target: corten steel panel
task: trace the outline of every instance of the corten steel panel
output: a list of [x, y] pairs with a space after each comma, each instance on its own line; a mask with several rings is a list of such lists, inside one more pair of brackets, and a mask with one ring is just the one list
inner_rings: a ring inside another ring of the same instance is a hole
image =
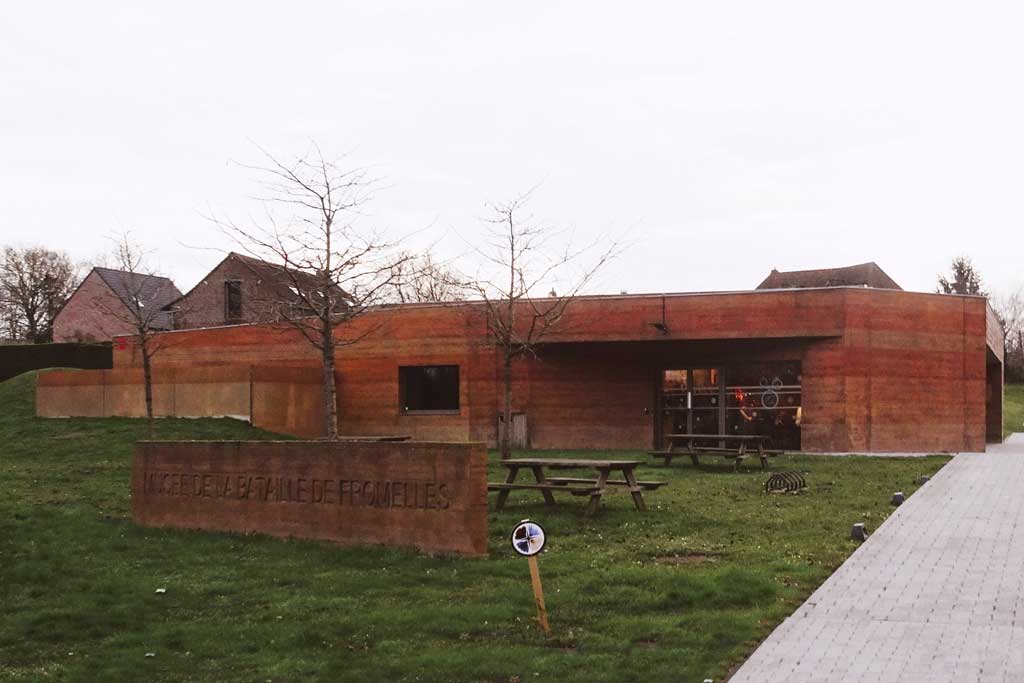
[[104, 404], [104, 379], [102, 370], [72, 370], [70, 371], [54, 371], [40, 372], [37, 377], [36, 400], [36, 414], [40, 417], [105, 417]]
[[[298, 381], [290, 382], [280, 373], [274, 373], [276, 381], [255, 380], [252, 387], [253, 416], [252, 421], [254, 426], [276, 432], [303, 437], [319, 437], [324, 435], [324, 419], [322, 383], [311, 383], [303, 373], [299, 373]], [[265, 376], [269, 373], [257, 373]]]
[[146, 526], [262, 533], [275, 536], [312, 538], [350, 544], [377, 544], [415, 548], [432, 553], [487, 554], [486, 452], [482, 443], [179, 442], [140, 442], [136, 447], [132, 478], [132, 510], [135, 523]]
[[[141, 380], [137, 383], [106, 384], [104, 393], [105, 411], [107, 416], [122, 417], [146, 417], [146, 411], [144, 385]], [[153, 413], [155, 417], [174, 416], [174, 384], [157, 384], [152, 385]]]
[[39, 372], [37, 376], [37, 386], [42, 387], [96, 386], [104, 384], [104, 370], [71, 370], [44, 370]]
[[184, 382], [173, 385], [174, 393], [174, 415], [180, 417], [219, 417], [230, 416], [248, 420], [250, 416], [250, 386], [248, 381], [242, 382], [222, 381], [224, 382], [204, 382], [198, 383]]

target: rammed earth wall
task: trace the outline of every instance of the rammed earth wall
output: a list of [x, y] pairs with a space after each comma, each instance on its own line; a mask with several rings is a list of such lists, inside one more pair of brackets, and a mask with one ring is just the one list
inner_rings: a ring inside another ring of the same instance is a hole
[[259, 533], [276, 536], [312, 538], [352, 544], [378, 544], [418, 548], [428, 552], [482, 555], [487, 551], [486, 451], [480, 443], [293, 442], [142, 442], [137, 445], [132, 476], [133, 520], [139, 525]]

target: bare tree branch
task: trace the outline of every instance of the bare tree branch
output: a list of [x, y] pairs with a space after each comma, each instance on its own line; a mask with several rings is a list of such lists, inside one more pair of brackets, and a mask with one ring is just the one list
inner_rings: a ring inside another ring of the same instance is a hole
[[[488, 333], [502, 355], [504, 392], [503, 413], [504, 428], [500, 435], [502, 458], [510, 457], [512, 363], [520, 356], [537, 356], [539, 346], [547, 335], [560, 324], [567, 308], [604, 266], [623, 250], [618, 240], [604, 240], [579, 249], [573, 246], [571, 236], [536, 221], [527, 209], [532, 190], [503, 203], [491, 204], [481, 245], [472, 249], [482, 263], [482, 271], [467, 286], [483, 302], [486, 312]], [[546, 297], [537, 291], [549, 286], [553, 287]], [[562, 287], [562, 295], [556, 292], [554, 286]], [[563, 242], [560, 248], [557, 243], [561, 238]]]
[[[347, 323], [359, 317], [375, 306], [387, 302], [413, 257], [399, 250], [399, 244], [385, 238], [382, 234], [356, 225], [361, 206], [371, 198], [374, 183], [362, 169], [346, 169], [326, 159], [315, 143], [307, 153], [286, 164], [263, 149], [264, 165], [243, 167], [259, 172], [261, 190], [257, 198], [264, 206], [264, 219], [245, 226], [230, 220], [211, 217], [221, 230], [253, 257], [281, 266], [278, 276], [289, 294], [272, 302], [277, 319], [298, 332], [321, 356], [324, 374], [325, 434], [331, 440], [338, 437], [337, 394], [335, 380], [335, 353], [339, 347], [360, 342], [379, 327], [346, 337]], [[284, 209], [285, 217], [279, 217], [274, 209]]]
[[113, 248], [109, 261], [119, 273], [116, 286], [111, 286], [115, 298], [96, 296], [92, 302], [93, 306], [110, 317], [122, 323], [131, 330], [131, 335], [142, 356], [145, 401], [149, 435], [152, 439], [154, 428], [153, 391], [152, 385], [153, 359], [163, 346], [163, 338], [158, 334], [171, 328], [171, 314], [163, 308], [179, 294], [173, 284], [150, 268], [147, 263], [150, 253], [133, 240], [129, 231], [112, 238]]

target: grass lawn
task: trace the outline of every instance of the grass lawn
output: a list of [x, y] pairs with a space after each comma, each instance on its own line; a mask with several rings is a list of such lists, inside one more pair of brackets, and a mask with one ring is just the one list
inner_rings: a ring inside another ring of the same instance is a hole
[[1004, 403], [1004, 434], [1008, 435], [1015, 432], [1024, 432], [1024, 384], [1010, 384], [1005, 386]]
[[[639, 476], [670, 481], [670, 485], [647, 495], [649, 513], [637, 514], [628, 495], [606, 496], [606, 507], [589, 521], [582, 518], [583, 501], [567, 495], [557, 509], [545, 510], [535, 492], [513, 492], [505, 512], [490, 515], [490, 558], [471, 560], [430, 556], [392, 549], [339, 547], [325, 543], [225, 534], [135, 528], [128, 519], [131, 443], [145, 434], [143, 421], [120, 419], [41, 420], [33, 417], [34, 376], [29, 373], [0, 385], [0, 608], [0, 680], [295, 681], [679, 681], [720, 680], [856, 548], [847, 537], [853, 521], [876, 528], [892, 510], [888, 503], [893, 490], [914, 491], [914, 478], [939, 470], [946, 457], [912, 459], [780, 457], [774, 468], [805, 470], [810, 489], [802, 495], [770, 496], [762, 492], [763, 475], [754, 469], [736, 474], [725, 467], [643, 467]], [[526, 560], [512, 556], [506, 534], [524, 516], [544, 523], [549, 545], [540, 562], [554, 636], [546, 640], [536, 628]], [[158, 438], [266, 438], [270, 435], [233, 420], [160, 420]]]

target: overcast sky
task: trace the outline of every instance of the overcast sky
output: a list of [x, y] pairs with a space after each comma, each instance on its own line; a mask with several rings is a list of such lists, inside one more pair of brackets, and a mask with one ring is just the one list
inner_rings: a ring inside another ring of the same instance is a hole
[[387, 181], [365, 215], [366, 224], [433, 241], [446, 258], [463, 252], [490, 200], [502, 200], [538, 184], [532, 212], [549, 223], [574, 228], [580, 239], [627, 232], [634, 246], [604, 273], [599, 291], [683, 291], [751, 288], [771, 270], [837, 266], [875, 260], [906, 289], [930, 291], [953, 255], [968, 253], [996, 292], [1024, 283], [1024, 89], [1022, 85], [1024, 4], [1017, 2], [515, 2], [368, 2], [154, 3], [7, 3], [0, 13], [0, 243], [45, 244], [82, 260], [107, 249], [103, 236], [128, 228], [158, 254], [159, 265], [186, 290], [232, 246], [201, 217], [210, 209], [240, 219], [255, 211], [253, 174], [231, 162], [259, 162], [254, 141], [284, 158], [304, 151], [310, 139]]

